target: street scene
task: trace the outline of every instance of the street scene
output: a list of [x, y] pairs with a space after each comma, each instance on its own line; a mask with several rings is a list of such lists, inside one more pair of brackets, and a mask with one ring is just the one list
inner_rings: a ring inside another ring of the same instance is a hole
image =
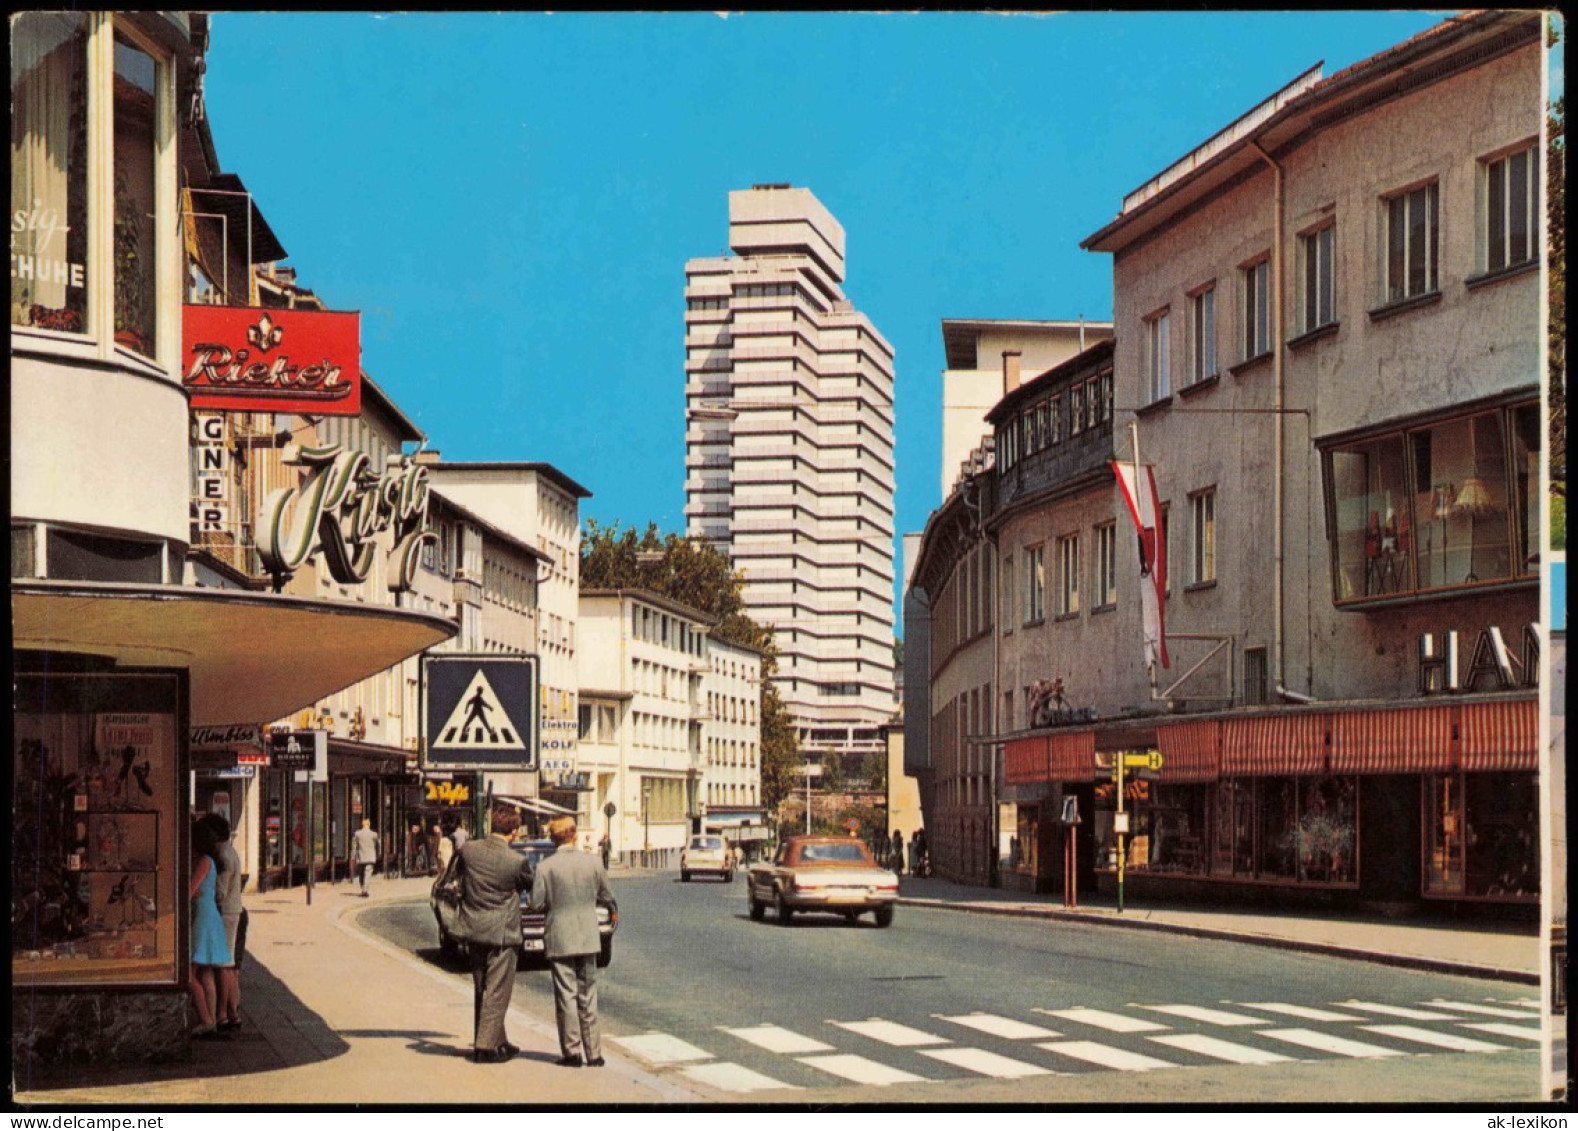
[[758, 1107], [1561, 1107], [1569, 1102], [1565, 757], [1565, 23], [1555, 11], [852, 13], [15, 12], [11, 28], [12, 1106], [16, 1109]]

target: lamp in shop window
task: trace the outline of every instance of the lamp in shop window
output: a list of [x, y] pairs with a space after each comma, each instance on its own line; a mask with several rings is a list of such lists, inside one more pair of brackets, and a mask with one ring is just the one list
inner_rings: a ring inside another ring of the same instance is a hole
[[1432, 515], [1440, 521], [1443, 536], [1441, 558], [1441, 582], [1445, 585], [1446, 575], [1447, 543], [1447, 522], [1453, 511], [1454, 493], [1450, 484], [1440, 484], [1433, 489], [1431, 508]]
[[1469, 569], [1464, 582], [1475, 582], [1479, 579], [1473, 568], [1474, 540], [1474, 521], [1476, 517], [1489, 511], [1492, 506], [1491, 494], [1487, 485], [1483, 479], [1477, 476], [1472, 476], [1464, 480], [1453, 506], [1454, 512], [1468, 514], [1470, 525]]

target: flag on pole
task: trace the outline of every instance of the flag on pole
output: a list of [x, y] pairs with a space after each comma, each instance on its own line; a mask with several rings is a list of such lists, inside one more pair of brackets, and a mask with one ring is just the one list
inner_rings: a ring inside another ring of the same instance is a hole
[[1143, 648], [1146, 667], [1153, 668], [1159, 663], [1162, 668], [1170, 667], [1165, 635], [1164, 614], [1166, 587], [1166, 546], [1161, 534], [1161, 511], [1151, 466], [1112, 461], [1112, 466], [1138, 533], [1144, 642]]

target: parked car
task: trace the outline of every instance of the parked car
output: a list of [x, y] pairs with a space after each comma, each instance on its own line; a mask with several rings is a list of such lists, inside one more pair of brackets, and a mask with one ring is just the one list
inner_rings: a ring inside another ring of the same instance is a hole
[[[459, 896], [445, 890], [443, 884], [444, 876], [435, 881], [430, 894], [430, 903], [437, 923], [441, 951], [447, 957], [456, 957], [466, 952], [466, 942], [455, 937], [453, 931], [458, 912]], [[521, 960], [543, 956], [547, 915], [529, 910], [529, 890], [520, 894], [521, 920]], [[618, 925], [618, 908], [598, 906], [598, 915], [601, 946], [597, 960], [598, 967], [607, 967], [612, 960], [613, 937]], [[557, 846], [550, 840], [513, 841], [510, 848], [527, 857], [534, 873], [541, 861], [554, 852]]]
[[734, 852], [721, 836], [697, 835], [691, 837], [681, 854], [681, 880], [688, 883], [693, 875], [708, 874], [720, 876], [725, 882], [732, 882], [735, 872]]
[[852, 923], [864, 912], [872, 911], [877, 927], [886, 928], [892, 923], [899, 889], [899, 877], [878, 864], [863, 841], [850, 837], [832, 836], [791, 836], [781, 844], [772, 860], [752, 866], [747, 875], [747, 893], [750, 918], [762, 921], [767, 905], [774, 906], [779, 923], [787, 927], [795, 913], [816, 911], [841, 914]]

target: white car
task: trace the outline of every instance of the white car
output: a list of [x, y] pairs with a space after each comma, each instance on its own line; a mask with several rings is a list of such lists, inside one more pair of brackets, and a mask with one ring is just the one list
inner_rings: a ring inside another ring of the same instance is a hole
[[710, 874], [719, 876], [726, 882], [732, 882], [735, 872], [735, 864], [733, 850], [721, 836], [707, 835], [692, 836], [681, 854], [681, 880], [688, 883], [694, 874]]

